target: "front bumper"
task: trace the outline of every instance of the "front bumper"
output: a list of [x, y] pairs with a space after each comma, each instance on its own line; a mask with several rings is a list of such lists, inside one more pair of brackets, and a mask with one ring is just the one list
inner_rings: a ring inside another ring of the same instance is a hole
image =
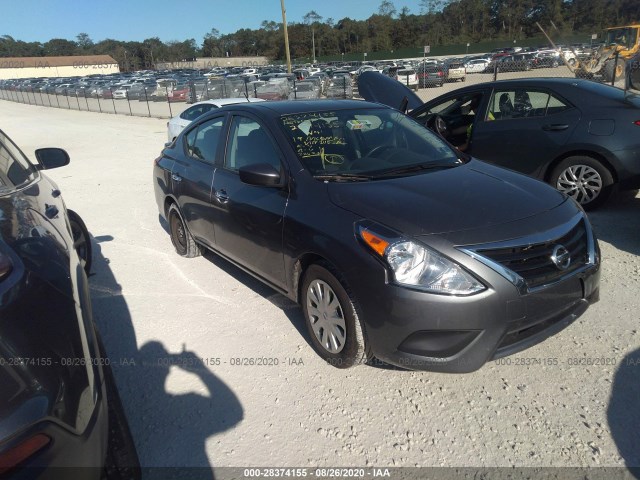
[[[366, 334], [376, 358], [390, 364], [409, 369], [456, 373], [465, 373], [479, 369], [488, 361], [518, 352], [536, 344], [555, 334], [572, 323], [585, 312], [589, 305], [599, 300], [599, 287], [600, 269], [597, 265], [550, 287], [523, 295], [512, 285], [506, 284], [469, 297], [455, 297], [425, 293], [387, 283], [375, 288], [363, 305]], [[367, 282], [369, 288], [373, 287], [372, 283]]]

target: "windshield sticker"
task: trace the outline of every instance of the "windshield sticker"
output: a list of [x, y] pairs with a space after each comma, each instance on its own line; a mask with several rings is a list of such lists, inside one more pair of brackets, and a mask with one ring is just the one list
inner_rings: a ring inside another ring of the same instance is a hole
[[346, 123], [347, 128], [351, 130], [369, 130], [373, 127], [372, 126], [371, 122], [367, 120], [348, 120]]

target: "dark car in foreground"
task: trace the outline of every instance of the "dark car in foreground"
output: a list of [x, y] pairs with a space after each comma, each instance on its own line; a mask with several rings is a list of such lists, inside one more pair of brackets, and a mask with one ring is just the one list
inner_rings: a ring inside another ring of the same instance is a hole
[[366, 101], [313, 101], [248, 103], [227, 106], [198, 118], [161, 152], [154, 164], [153, 183], [160, 215], [166, 219], [176, 253], [193, 258], [206, 249], [215, 252], [301, 305], [312, 344], [318, 353], [333, 366], [346, 367], [374, 358], [406, 368], [454, 372], [472, 372], [491, 359], [514, 353], [546, 339], [574, 321], [599, 297], [599, 249], [587, 217], [574, 200], [535, 179], [476, 160], [458, 151], [433, 133], [399, 111]]
[[110, 362], [102, 346], [92, 318], [87, 272], [91, 267], [91, 247], [89, 233], [78, 215], [66, 209], [58, 187], [40, 171], [66, 165], [70, 159], [63, 149], [36, 150], [37, 164], [32, 164], [9, 138], [0, 130], [0, 477], [12, 479], [56, 478], [137, 478], [139, 471], [137, 456], [110, 368]]
[[575, 199], [586, 209], [593, 209], [605, 202], [615, 187], [621, 190], [640, 188], [640, 96], [617, 88], [586, 80], [567, 78], [531, 78], [483, 83], [455, 90], [424, 103], [411, 91], [405, 87], [365, 73], [359, 79], [359, 92], [363, 98], [399, 108], [404, 102], [411, 111], [409, 115], [425, 126], [438, 129], [447, 140], [477, 158], [518, 171], [547, 182]]

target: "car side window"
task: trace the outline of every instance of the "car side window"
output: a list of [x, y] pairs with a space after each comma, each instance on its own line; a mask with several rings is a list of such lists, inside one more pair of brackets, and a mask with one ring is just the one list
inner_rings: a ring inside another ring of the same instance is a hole
[[211, 104], [202, 104], [200, 105], [196, 105], [184, 111], [180, 116], [181, 119], [192, 121], [211, 110], [215, 106]]
[[544, 116], [546, 113], [550, 98], [550, 94], [545, 92], [522, 89], [515, 89], [511, 90], [497, 90], [493, 93], [487, 113], [487, 119], [496, 120]]
[[548, 100], [546, 115], [550, 115], [561, 112], [567, 110], [571, 108], [571, 106], [565, 103], [565, 102], [553, 95], [549, 95], [549, 102]]
[[221, 134], [224, 121], [224, 117], [219, 117], [202, 123], [188, 132], [186, 136], [186, 150], [188, 155], [199, 160], [212, 164], [215, 164], [215, 157]]
[[275, 169], [279, 171], [281, 167], [280, 156], [274, 144], [265, 128], [253, 119], [241, 116], [234, 116], [230, 128], [229, 140], [225, 162], [225, 167], [236, 172], [241, 167], [254, 164], [265, 163], [272, 165]]

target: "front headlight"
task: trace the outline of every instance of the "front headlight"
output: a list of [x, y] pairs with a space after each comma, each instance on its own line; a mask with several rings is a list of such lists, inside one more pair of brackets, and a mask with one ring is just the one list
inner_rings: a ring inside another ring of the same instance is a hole
[[461, 267], [434, 251], [410, 241], [405, 241], [391, 245], [385, 253], [385, 257], [394, 275], [395, 280], [400, 284], [416, 287], [438, 293], [458, 295], [469, 295], [484, 290], [485, 286]]
[[435, 293], [455, 295], [470, 295], [485, 290], [485, 286], [460, 266], [433, 250], [412, 241], [406, 240], [395, 241], [388, 237], [376, 234], [367, 228], [360, 227], [359, 231], [361, 239], [377, 254], [384, 259], [390, 268], [396, 283], [407, 286]]

